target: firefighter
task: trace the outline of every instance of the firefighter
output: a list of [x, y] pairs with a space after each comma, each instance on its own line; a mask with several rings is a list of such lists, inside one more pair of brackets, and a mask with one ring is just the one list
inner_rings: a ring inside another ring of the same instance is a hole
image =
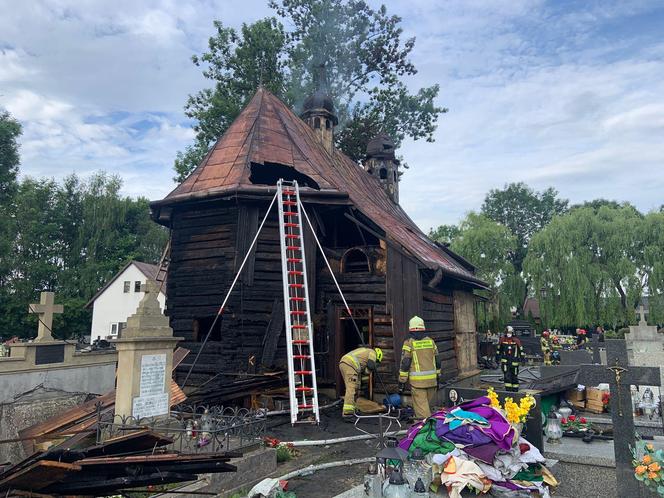
[[498, 355], [500, 359], [501, 367], [504, 377], [504, 382], [505, 390], [516, 392], [519, 390], [519, 381], [518, 377], [520, 364], [525, 360], [522, 343], [518, 338], [513, 336], [513, 328], [508, 326], [505, 335], [500, 340], [498, 348]]
[[557, 336], [553, 336], [552, 343], [552, 350], [551, 357], [553, 366], [554, 365], [560, 365], [561, 362], [560, 351], [562, 348], [559, 342], [559, 338]]
[[549, 330], [544, 330], [541, 337], [540, 341], [541, 349], [543, 354], [544, 364], [547, 365], [552, 365], [551, 355], [552, 351], [551, 343], [550, 334]]
[[344, 419], [350, 419], [354, 418], [355, 406], [355, 399], [360, 387], [362, 372], [369, 371], [375, 371], [378, 364], [382, 361], [383, 353], [380, 348], [360, 347], [345, 354], [341, 359], [339, 364], [339, 368], [343, 378], [345, 386], [344, 402], [342, 414]]
[[577, 329], [576, 348], [579, 349], [585, 349], [586, 346], [588, 342], [588, 339], [586, 335], [586, 330], [584, 329]]
[[410, 385], [414, 411], [416, 418], [423, 419], [431, 416], [431, 409], [430, 405], [437, 391], [440, 373], [437, 356], [438, 352], [435, 342], [425, 334], [426, 329], [423, 319], [415, 315], [409, 322], [409, 337], [403, 342], [399, 375], [399, 391], [403, 392], [407, 381]]

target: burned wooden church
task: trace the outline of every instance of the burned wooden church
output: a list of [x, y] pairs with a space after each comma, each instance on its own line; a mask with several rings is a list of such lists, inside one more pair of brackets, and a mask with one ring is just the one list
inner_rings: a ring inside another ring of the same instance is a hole
[[[399, 354], [409, 318], [416, 313], [425, 318], [428, 332], [438, 345], [443, 372], [447, 378], [476, 375], [476, 334], [473, 290], [485, 286], [474, 274], [474, 266], [445, 247], [431, 241], [398, 205], [398, 167], [393, 142], [384, 134], [367, 144], [367, 155], [361, 167], [332, 146], [337, 121], [331, 99], [319, 91], [305, 101], [303, 113], [299, 117], [269, 91], [260, 88], [247, 106], [190, 176], [166, 197], [151, 204], [153, 220], [171, 229], [171, 250], [167, 284], [167, 311], [175, 335], [187, 338], [183, 346], [197, 352], [242, 261], [281, 179], [298, 181], [303, 203], [367, 344], [384, 349], [383, 379], [396, 385]], [[220, 322], [216, 324], [187, 384], [199, 384], [219, 373], [258, 372], [265, 368], [284, 367], [286, 351], [277, 210], [273, 209]], [[309, 228], [304, 234], [319, 386], [332, 385], [343, 388], [337, 366], [340, 357], [361, 342], [343, 307], [329, 271], [317, 249]]]

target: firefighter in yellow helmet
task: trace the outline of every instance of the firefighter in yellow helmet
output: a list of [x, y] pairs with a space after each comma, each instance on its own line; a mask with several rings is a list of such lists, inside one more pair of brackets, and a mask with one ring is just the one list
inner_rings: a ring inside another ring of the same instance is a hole
[[440, 374], [440, 369], [437, 357], [438, 351], [435, 342], [429, 337], [425, 335], [426, 328], [423, 320], [415, 315], [409, 322], [409, 337], [403, 342], [399, 375], [400, 392], [404, 390], [406, 382], [410, 384], [414, 410], [416, 418], [423, 419], [431, 416], [431, 409], [430, 405], [436, 393]]
[[355, 399], [360, 386], [361, 379], [363, 371], [375, 371], [378, 364], [382, 361], [383, 353], [380, 348], [360, 347], [345, 354], [340, 360], [339, 367], [345, 386], [345, 391], [343, 409], [343, 417], [347, 419], [353, 418], [355, 409]]

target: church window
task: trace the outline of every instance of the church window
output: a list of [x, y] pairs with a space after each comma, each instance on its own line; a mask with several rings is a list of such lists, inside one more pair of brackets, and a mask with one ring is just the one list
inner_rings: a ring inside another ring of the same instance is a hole
[[342, 273], [355, 273], [370, 272], [371, 269], [368, 256], [362, 250], [354, 248], [347, 251], [342, 258]]
[[398, 181], [397, 180], [397, 173], [395, 170], [393, 173], [394, 182]]
[[385, 168], [381, 168], [379, 173], [380, 177], [380, 179], [387, 179], [387, 169]]
[[316, 129], [320, 129], [321, 125], [320, 118], [316, 117], [314, 120], [314, 128]]
[[330, 120], [328, 119], [325, 120], [325, 125], [326, 129], [330, 129], [331, 125]]

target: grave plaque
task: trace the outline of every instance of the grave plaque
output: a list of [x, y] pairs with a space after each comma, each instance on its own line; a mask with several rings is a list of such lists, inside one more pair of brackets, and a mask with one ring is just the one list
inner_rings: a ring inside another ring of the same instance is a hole
[[35, 365], [40, 365], [62, 363], [64, 362], [65, 350], [65, 344], [53, 344], [49, 345], [41, 345], [36, 347], [35, 352]]
[[169, 409], [168, 402], [168, 394], [165, 390], [166, 370], [167, 360], [165, 354], [142, 355], [141, 362], [139, 396], [133, 399], [132, 408], [132, 416], [137, 419], [141, 418], [157, 416], [167, 414]]

